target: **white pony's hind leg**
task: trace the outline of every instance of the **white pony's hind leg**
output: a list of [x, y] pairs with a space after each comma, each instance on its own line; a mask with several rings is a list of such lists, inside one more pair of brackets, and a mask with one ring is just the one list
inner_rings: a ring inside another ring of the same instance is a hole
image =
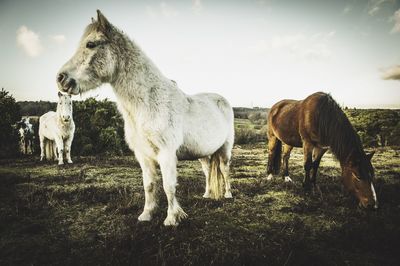
[[232, 144], [226, 142], [220, 152], [221, 153], [220, 158], [220, 169], [222, 174], [223, 174], [225, 185], [225, 192], [224, 197], [227, 198], [232, 198], [231, 188], [230, 181], [229, 173], [230, 167], [230, 160], [231, 156]]
[[225, 184], [225, 192], [224, 197], [227, 198], [232, 198], [232, 195], [230, 182], [229, 171], [230, 165], [229, 161], [227, 161], [221, 160], [220, 169], [223, 175]]
[[177, 183], [177, 174], [176, 167], [177, 163], [176, 152], [174, 151], [160, 151], [158, 156], [158, 160], [160, 167], [162, 175], [163, 185], [164, 190], [166, 194], [168, 202], [168, 207], [167, 216], [164, 222], [164, 226], [177, 226], [179, 223], [179, 221], [187, 217], [187, 215], [180, 206], [177, 200], [175, 195]]
[[157, 206], [157, 202], [155, 196], [156, 184], [157, 178], [156, 167], [155, 163], [152, 159], [143, 157], [140, 154], [136, 153], [136, 157], [138, 160], [142, 170], [143, 179], [143, 183], [145, 194], [145, 202], [144, 209], [142, 213], [138, 218], [139, 221], [149, 221], [152, 219], [152, 215], [154, 210]]
[[206, 183], [205, 192], [203, 196], [205, 198], [210, 198], [210, 159], [209, 157], [205, 157], [200, 159], [199, 160], [202, 166], [202, 169], [205, 175], [206, 179]]
[[44, 136], [40, 135], [39, 137], [40, 141], [40, 148], [41, 150], [40, 161], [44, 161], [43, 160], [45, 157], [45, 141], [46, 141]]

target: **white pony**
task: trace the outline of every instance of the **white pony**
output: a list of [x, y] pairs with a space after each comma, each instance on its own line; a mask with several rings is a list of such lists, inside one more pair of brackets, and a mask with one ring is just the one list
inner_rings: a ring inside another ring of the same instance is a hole
[[64, 95], [59, 92], [58, 95], [59, 98], [56, 112], [52, 111], [46, 113], [39, 118], [39, 133], [41, 153], [41, 161], [46, 157], [47, 160], [56, 159], [59, 165], [63, 164], [63, 156], [64, 152], [68, 163], [72, 163], [70, 152], [75, 130], [75, 126], [72, 115], [72, 100], [70, 95]]
[[22, 153], [23, 154], [27, 155], [28, 154], [33, 154], [33, 142], [35, 137], [34, 134], [33, 126], [30, 122], [30, 118], [28, 117], [23, 117], [20, 122], [16, 123], [19, 128], [18, 133], [19, 131], [20, 141], [20, 149]]
[[133, 150], [142, 170], [145, 195], [145, 205], [142, 214], [138, 217], [139, 221], [150, 221], [157, 204], [155, 196], [155, 185], [157, 180], [156, 165], [160, 166], [164, 190], [167, 196], [168, 204], [167, 216], [163, 225], [178, 225], [179, 221], [187, 216], [180, 206], [175, 195], [177, 183], [177, 172], [176, 168], [178, 159], [199, 159], [206, 177], [206, 186], [204, 197], [219, 199], [223, 194], [223, 183], [225, 183], [225, 198], [232, 198], [229, 177], [229, 165], [234, 138], [234, 122], [233, 111], [229, 103], [222, 97], [216, 94], [207, 94], [187, 95], [180, 90], [175, 82], [165, 77], [139, 47], [124, 34], [109, 23], [102, 13], [98, 11], [98, 21], [93, 21], [86, 29], [76, 54], [61, 68], [57, 77], [58, 85], [60, 90], [74, 95], [94, 89], [104, 83], [110, 83], [117, 97], [118, 108], [124, 118], [125, 128], [125, 137], [129, 147]]

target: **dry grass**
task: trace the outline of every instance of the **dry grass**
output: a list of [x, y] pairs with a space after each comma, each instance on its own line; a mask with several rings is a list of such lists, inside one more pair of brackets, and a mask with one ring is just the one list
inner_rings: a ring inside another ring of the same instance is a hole
[[400, 151], [391, 149], [379, 150], [373, 160], [377, 174], [376, 186], [381, 208], [375, 212], [367, 212], [358, 209], [353, 199], [343, 193], [339, 180], [340, 168], [329, 153], [322, 159], [319, 183], [323, 197], [318, 194], [305, 195], [300, 184], [303, 175], [301, 150], [295, 150], [291, 159], [291, 175], [295, 182], [291, 184], [284, 184], [280, 178], [269, 182], [265, 181], [266, 150], [264, 144], [235, 146], [232, 167], [233, 200], [215, 201], [203, 199], [204, 180], [199, 162], [179, 162], [179, 175], [178, 197], [189, 218], [176, 228], [166, 228], [161, 224], [166, 215], [166, 199], [159, 185], [160, 204], [153, 221], [148, 223], [138, 223], [137, 218], [143, 208], [144, 196], [139, 167], [132, 157], [96, 158], [92, 157], [77, 159], [74, 165], [60, 168], [53, 164], [42, 164], [37, 162], [37, 158], [0, 162], [0, 265], [84, 264], [89, 265], [120, 264], [215, 265], [223, 264], [244, 265], [269, 264], [280, 265], [287, 264], [370, 265], [397, 264], [400, 260], [398, 245], [400, 237]]

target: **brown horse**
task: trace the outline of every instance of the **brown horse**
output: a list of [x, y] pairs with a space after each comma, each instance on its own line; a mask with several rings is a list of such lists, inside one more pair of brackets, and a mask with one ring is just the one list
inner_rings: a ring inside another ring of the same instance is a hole
[[[339, 161], [342, 169], [342, 181], [346, 189], [351, 192], [358, 198], [360, 206], [367, 207], [372, 206], [376, 208], [378, 204], [374, 187], [372, 182], [374, 178], [374, 170], [371, 163], [372, 153], [367, 155], [364, 151], [359, 137], [346, 116], [339, 106], [330, 95], [322, 92], [317, 92], [300, 101], [292, 100], [283, 100], [275, 104], [271, 109], [268, 118], [268, 143], [269, 153], [267, 171], [268, 179], [271, 179], [273, 174], [278, 174], [280, 169], [283, 143], [283, 169], [282, 173], [286, 181], [290, 181], [288, 169], [288, 161], [293, 147], [303, 147], [305, 175], [303, 185], [306, 190], [310, 190], [312, 185], [316, 186], [316, 176], [320, 161], [328, 147]], [[313, 174], [310, 180], [310, 170]]]

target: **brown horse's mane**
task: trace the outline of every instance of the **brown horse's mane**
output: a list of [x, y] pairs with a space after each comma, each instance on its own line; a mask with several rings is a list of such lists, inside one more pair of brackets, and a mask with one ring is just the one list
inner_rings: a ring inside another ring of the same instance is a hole
[[359, 165], [360, 177], [366, 179], [372, 179], [374, 175], [372, 167], [363, 149], [361, 141], [353, 126], [343, 111], [334, 99], [328, 94], [324, 94], [320, 98], [317, 106], [318, 114], [318, 130], [322, 143], [329, 145], [332, 152], [341, 163], [351, 161]]

